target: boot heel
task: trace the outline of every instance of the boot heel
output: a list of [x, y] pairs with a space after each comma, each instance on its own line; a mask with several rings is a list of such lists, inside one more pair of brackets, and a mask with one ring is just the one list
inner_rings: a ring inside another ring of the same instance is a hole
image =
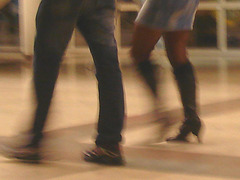
[[198, 142], [200, 144], [202, 144], [202, 140], [200, 136], [197, 136]]
[[198, 143], [202, 143], [202, 135], [203, 127], [201, 122], [199, 122], [199, 125], [194, 127], [193, 131], [192, 129], [192, 134], [195, 135], [198, 141]]
[[202, 131], [201, 129], [197, 135], [193, 134], [195, 135], [197, 139], [199, 144], [200, 144], [204, 143], [202, 141]]

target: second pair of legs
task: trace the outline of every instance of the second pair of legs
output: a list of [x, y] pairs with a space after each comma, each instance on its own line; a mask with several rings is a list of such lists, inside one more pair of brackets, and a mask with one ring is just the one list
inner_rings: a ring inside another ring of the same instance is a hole
[[150, 56], [155, 46], [161, 37], [163, 37], [168, 58], [171, 65], [173, 69], [173, 73], [175, 77], [180, 95], [183, 107], [184, 113], [185, 118], [179, 132], [177, 136], [166, 140], [183, 141], [188, 141], [187, 138], [191, 133], [197, 137], [199, 142], [201, 142], [200, 135], [202, 128], [202, 123], [198, 115], [197, 109], [196, 96], [196, 81], [193, 67], [188, 58], [186, 49], [190, 34], [190, 30], [172, 31], [164, 31], [159, 29], [155, 29], [141, 24], [136, 24], [133, 39], [133, 43], [131, 51], [131, 56], [140, 74], [151, 91], [153, 96], [157, 101], [159, 93], [157, 89], [158, 79], [156, 71], [152, 62]]

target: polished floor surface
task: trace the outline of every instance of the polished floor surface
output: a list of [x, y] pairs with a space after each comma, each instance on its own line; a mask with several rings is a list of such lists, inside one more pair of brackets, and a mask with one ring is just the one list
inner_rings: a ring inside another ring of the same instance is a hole
[[[123, 167], [112, 167], [90, 164], [83, 161], [81, 152], [93, 146], [98, 108], [96, 83], [92, 66], [88, 65], [76, 67], [75, 71], [67, 66], [63, 66], [58, 83], [46, 130], [46, 138], [43, 144], [44, 161], [41, 165], [31, 164], [23, 164], [6, 158], [0, 154], [0, 179], [12, 180], [71, 179], [101, 179], [105, 180], [112, 179], [151, 179], [176, 180], [195, 179], [199, 180], [216, 179], [240, 179], [240, 173], [239, 169], [240, 163], [240, 78], [240, 64], [228, 64], [224, 67], [217, 66], [203, 67], [197, 67], [199, 94], [198, 98], [200, 106], [201, 117], [205, 125], [203, 136], [203, 144], [197, 144], [195, 138], [191, 137], [191, 143], [167, 143], [162, 141], [163, 136], [170, 136], [177, 132], [178, 122], [165, 133], [162, 123], [157, 122], [154, 114], [151, 99], [148, 92], [132, 67], [123, 67], [123, 75], [127, 110], [125, 128], [123, 132], [123, 149], [127, 164]], [[30, 123], [33, 104], [31, 100], [31, 73], [28, 67], [17, 63], [9, 64], [0, 64], [0, 145], [7, 143], [19, 143], [19, 134], [27, 130]], [[162, 103], [170, 114], [174, 123], [182, 119], [181, 107], [171, 71], [165, 68], [163, 87], [159, 89], [163, 95]]]

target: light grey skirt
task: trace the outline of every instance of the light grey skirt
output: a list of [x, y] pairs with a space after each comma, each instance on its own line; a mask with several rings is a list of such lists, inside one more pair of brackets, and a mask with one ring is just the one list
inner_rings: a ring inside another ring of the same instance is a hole
[[146, 0], [141, 9], [136, 19], [136, 23], [139, 24], [145, 25], [149, 27], [160, 29], [166, 31], [192, 30], [190, 29], [192, 29], [196, 11], [199, 3], [199, 0]]

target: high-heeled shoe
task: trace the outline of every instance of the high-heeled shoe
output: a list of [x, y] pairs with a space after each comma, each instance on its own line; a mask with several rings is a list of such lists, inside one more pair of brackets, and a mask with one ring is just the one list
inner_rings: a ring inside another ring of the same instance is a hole
[[200, 119], [198, 117], [197, 119], [193, 121], [191, 120], [185, 120], [181, 127], [180, 126], [180, 131], [178, 135], [176, 137], [168, 138], [167, 141], [174, 141], [189, 142], [187, 138], [191, 133], [197, 137], [198, 143], [202, 143], [201, 134], [203, 127], [203, 125]]

